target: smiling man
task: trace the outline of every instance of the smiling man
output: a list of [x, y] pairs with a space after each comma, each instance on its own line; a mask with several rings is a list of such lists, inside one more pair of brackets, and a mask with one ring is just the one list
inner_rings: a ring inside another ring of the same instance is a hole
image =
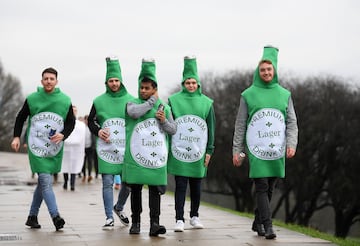
[[52, 188], [53, 180], [53, 174], [60, 172], [63, 155], [63, 142], [70, 134], [74, 130], [75, 120], [70, 98], [59, 90], [56, 86], [58, 82], [57, 77], [57, 71], [53, 68], [47, 68], [42, 73], [42, 77], [41, 81], [42, 87], [38, 87], [38, 90], [27, 97], [22, 108], [17, 115], [14, 130], [14, 137], [11, 144], [12, 149], [18, 152], [20, 145], [20, 138], [24, 122], [29, 117], [26, 137], [27, 135], [28, 154], [32, 173], [38, 173], [38, 182], [34, 194], [28, 218], [25, 224], [31, 228], [41, 228], [37, 218], [42, 201], [44, 200], [49, 212], [55, 226], [56, 230], [63, 228], [65, 221], [59, 214], [55, 196]]
[[125, 225], [129, 225], [129, 221], [123, 210], [127, 199], [129, 195], [129, 188], [123, 184], [117, 198], [116, 204], [114, 205], [113, 189], [114, 179], [114, 175], [122, 175], [125, 149], [125, 111], [126, 103], [134, 98], [128, 92], [123, 82], [119, 60], [115, 57], [111, 58], [107, 56], [106, 61], [106, 70], [105, 85], [106, 91], [94, 99], [88, 119], [88, 125], [90, 130], [96, 137], [96, 149], [99, 168], [99, 172], [102, 176], [102, 189], [103, 201], [106, 219], [103, 229], [107, 230], [114, 228], [114, 223], [113, 210], [119, 218], [121, 223]]
[[253, 84], [241, 94], [240, 104], [235, 125], [235, 129], [233, 141], [233, 165], [237, 167], [241, 165], [245, 157], [245, 146], [249, 158], [250, 168], [249, 176], [253, 179], [255, 186], [257, 208], [255, 210], [255, 219], [252, 226], [252, 230], [256, 232], [260, 236], [265, 236], [266, 239], [274, 239], [276, 235], [272, 227], [270, 204], [271, 199], [276, 180], [285, 177], [285, 158], [292, 158], [295, 154], [297, 145], [298, 129], [296, 116], [290, 92], [278, 84], [277, 69], [277, 61], [278, 49], [271, 46], [264, 47], [263, 56], [254, 74], [253, 80]]
[[201, 184], [202, 180], [206, 175], [209, 162], [214, 150], [215, 122], [215, 115], [213, 105], [213, 100], [202, 93], [202, 88], [197, 69], [197, 64], [196, 57], [187, 55], [184, 59], [183, 77], [181, 81], [182, 89], [169, 97], [169, 104], [172, 109], [175, 121], [178, 127], [176, 134], [171, 139], [171, 149], [169, 156], [168, 172], [174, 176], [175, 180], [175, 223], [174, 231], [183, 233], [185, 224], [184, 209], [186, 194], [188, 183], [190, 188], [191, 207], [190, 212], [190, 225], [196, 229], [201, 229], [204, 227], [199, 217], [199, 210], [201, 194]]

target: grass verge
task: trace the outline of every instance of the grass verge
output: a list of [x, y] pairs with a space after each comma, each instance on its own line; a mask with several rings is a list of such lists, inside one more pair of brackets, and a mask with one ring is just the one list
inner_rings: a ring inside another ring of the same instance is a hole
[[[309, 227], [304, 227], [299, 225], [291, 224], [287, 224], [281, 221], [277, 220], [273, 220], [274, 225], [275, 225], [294, 231], [313, 237], [318, 238], [329, 241], [335, 244], [342, 246], [359, 246], [360, 244], [360, 239], [347, 239], [349, 238], [344, 239], [336, 237], [330, 234], [325, 233]], [[225, 208], [205, 202], [200, 202], [204, 205], [215, 208], [221, 210], [229, 212], [233, 214], [245, 217], [252, 218], [255, 216], [252, 214], [240, 212]]]

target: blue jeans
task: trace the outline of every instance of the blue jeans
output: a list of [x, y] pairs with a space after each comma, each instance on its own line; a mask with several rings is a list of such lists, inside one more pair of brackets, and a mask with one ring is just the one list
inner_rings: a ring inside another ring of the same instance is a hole
[[38, 173], [38, 183], [34, 192], [31, 206], [29, 215], [32, 216], [37, 216], [42, 202], [44, 200], [49, 212], [50, 216], [53, 218], [59, 214], [57, 206], [56, 201], [55, 195], [52, 188], [53, 180], [53, 176], [52, 174], [42, 173]]
[[190, 191], [190, 197], [191, 201], [190, 208], [190, 218], [194, 216], [198, 217], [199, 216], [198, 209], [199, 211], [201, 192], [201, 184], [202, 178], [196, 178], [180, 176], [175, 176], [176, 187], [175, 190], [175, 204], [176, 216], [176, 220], [180, 220], [184, 221], [184, 208], [185, 200], [186, 196], [187, 184], [189, 181]]
[[[113, 189], [114, 179], [114, 175], [110, 174], [102, 174], [102, 180], [103, 186], [102, 190], [103, 200], [105, 210], [105, 214], [107, 219], [112, 218], [113, 220], [113, 207], [114, 201], [113, 197], [114, 193]], [[115, 205], [117, 210], [123, 210], [130, 191], [128, 187], [124, 184], [123, 184], [118, 195], [118, 199], [116, 204]]]

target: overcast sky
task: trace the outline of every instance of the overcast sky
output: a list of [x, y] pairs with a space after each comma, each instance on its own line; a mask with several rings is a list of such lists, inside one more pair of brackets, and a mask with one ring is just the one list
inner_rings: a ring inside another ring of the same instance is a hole
[[130, 93], [137, 96], [137, 79], [140, 69], [142, 57], [153, 57], [156, 61], [160, 96], [166, 99], [167, 92], [181, 82], [184, 55], [196, 54], [200, 75], [209, 71], [219, 74], [236, 69], [254, 69], [262, 54], [262, 47], [268, 43], [279, 47], [279, 74], [287, 72], [304, 76], [326, 74], [337, 75], [360, 83], [360, 1], [356, 0], [253, 0], [132, 0], [125, 1], [115, 0], [110, 1], [74, 0], [0, 0], [0, 60], [6, 73], [10, 73], [21, 81], [25, 97], [40, 85], [41, 73], [44, 68], [52, 66], [58, 70], [59, 87], [72, 98], [72, 102], [79, 107], [79, 115], [87, 114], [95, 97], [105, 91], [104, 83], [106, 70], [105, 57], [111, 55], [119, 56], [124, 83]]

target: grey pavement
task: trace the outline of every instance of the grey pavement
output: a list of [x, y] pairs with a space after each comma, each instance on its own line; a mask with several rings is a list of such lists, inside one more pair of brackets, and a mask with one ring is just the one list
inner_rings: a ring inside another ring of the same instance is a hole
[[[274, 240], [266, 240], [250, 230], [252, 219], [240, 216], [204, 205], [200, 206], [200, 217], [205, 227], [204, 229], [192, 229], [187, 218], [184, 232], [173, 232], [175, 222], [174, 199], [172, 195], [166, 194], [162, 196], [160, 223], [167, 227], [167, 233], [158, 237], [149, 237], [148, 189], [143, 189], [143, 208], [141, 230], [140, 235], [129, 235], [129, 227], [123, 226], [115, 215], [115, 226], [113, 230], [107, 231], [102, 229], [105, 219], [101, 190], [101, 178], [95, 179], [90, 183], [82, 183], [80, 178], [77, 178], [75, 191], [63, 190], [62, 185], [62, 175], [59, 173], [59, 182], [53, 185], [60, 213], [66, 222], [64, 229], [56, 232], [49, 215], [45, 203], [43, 203], [38, 218], [42, 229], [30, 229], [24, 224], [27, 217], [32, 196], [35, 187], [36, 179], [32, 179], [26, 154], [0, 152], [0, 245], [57, 245], [61, 246], [68, 245], [76, 246], [89, 245], [101, 245], [105, 246], [120, 245], [211, 245], [224, 245], [228, 246], [235, 245], [308, 245], [315, 246], [335, 245], [330, 242], [308, 236], [276, 226], [274, 228], [278, 237]], [[125, 211], [130, 218], [130, 200], [127, 201]], [[186, 202], [185, 209], [187, 216], [189, 209], [189, 202]], [[116, 196], [118, 191], [114, 190]]]

